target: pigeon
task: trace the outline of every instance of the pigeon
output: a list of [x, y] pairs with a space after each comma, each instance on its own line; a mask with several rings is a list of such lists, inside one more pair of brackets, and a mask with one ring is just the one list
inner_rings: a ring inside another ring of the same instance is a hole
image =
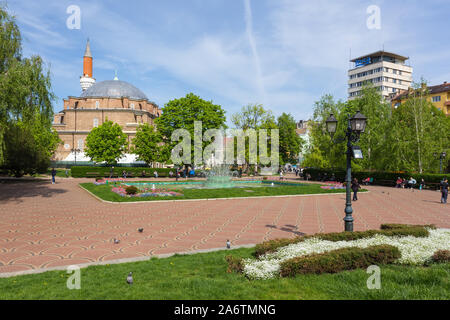
[[231, 248], [231, 244], [229, 240], [227, 240], [226, 245], [227, 249], [230, 249]]
[[138, 230], [141, 234], [143, 232], [143, 228], [139, 228]]
[[129, 285], [132, 285], [133, 284], [133, 280], [132, 273], [131, 271], [128, 275], [126, 280]]
[[115, 238], [114, 239], [114, 244], [119, 244], [120, 242], [121, 241]]

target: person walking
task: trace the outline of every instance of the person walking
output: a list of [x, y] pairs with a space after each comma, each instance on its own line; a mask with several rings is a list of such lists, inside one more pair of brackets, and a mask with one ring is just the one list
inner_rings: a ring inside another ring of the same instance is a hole
[[446, 204], [447, 202], [448, 193], [449, 189], [448, 179], [447, 178], [443, 178], [445, 179], [441, 182], [441, 203]]
[[419, 185], [419, 190], [423, 190], [423, 189], [425, 186], [425, 182], [423, 178], [422, 178]]
[[357, 195], [358, 190], [361, 188], [360, 184], [358, 183], [358, 179], [356, 178], [354, 178], [351, 184], [351, 189], [352, 189], [354, 193], [353, 197], [353, 201], [357, 201], [358, 200]]
[[55, 168], [52, 168], [51, 174], [52, 176], [52, 184], [55, 184], [55, 180], [56, 172]]

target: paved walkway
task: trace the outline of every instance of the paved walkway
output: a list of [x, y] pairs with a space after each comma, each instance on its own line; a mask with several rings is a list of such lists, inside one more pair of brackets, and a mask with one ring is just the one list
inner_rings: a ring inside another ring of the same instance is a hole
[[[14, 272], [78, 264], [91, 263], [169, 253], [183, 252], [223, 247], [229, 238], [233, 246], [258, 243], [268, 239], [320, 232], [334, 232], [343, 230], [343, 223], [345, 196], [341, 194], [327, 195], [200, 201], [190, 201], [126, 204], [113, 204], [100, 202], [78, 186], [80, 182], [92, 181], [92, 179], [57, 179], [57, 184], [53, 185], [47, 180], [36, 182], [16, 182], [0, 183], [0, 274]], [[378, 228], [381, 223], [435, 224], [440, 227], [450, 228], [450, 205], [439, 204], [440, 194], [435, 191], [417, 191], [380, 187], [369, 187], [370, 193], [360, 194], [358, 201], [353, 203], [355, 223], [355, 230]], [[112, 243], [114, 238], [121, 239], [119, 244]], [[143, 234], [136, 230], [144, 227]]]

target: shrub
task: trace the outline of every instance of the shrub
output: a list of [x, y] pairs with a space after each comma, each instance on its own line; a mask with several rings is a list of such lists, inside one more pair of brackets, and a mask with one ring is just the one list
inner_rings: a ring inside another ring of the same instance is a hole
[[[167, 168], [161, 168], [139, 167], [125, 167], [115, 166], [113, 170], [113, 175], [116, 177], [122, 177], [122, 172], [125, 171], [129, 174], [131, 174], [135, 177], [141, 177], [142, 172], [145, 171], [146, 175], [145, 178], [154, 178], [153, 172], [155, 171], [158, 173], [158, 177], [168, 177], [171, 170], [174, 174], [175, 178], [175, 169]], [[71, 169], [71, 175], [76, 178], [83, 177], [91, 177], [93, 172], [97, 176], [104, 177], [109, 177], [110, 173], [111, 167], [101, 166], [73, 166]]]
[[388, 245], [379, 245], [366, 248], [358, 248], [354, 247], [335, 250], [319, 254], [315, 254], [307, 256], [292, 258], [281, 263], [280, 268], [280, 275], [283, 277], [292, 277], [298, 274], [310, 274], [333, 273], [360, 268], [366, 268], [371, 265], [378, 264], [389, 264], [394, 262], [402, 256], [398, 248]]
[[439, 250], [435, 252], [432, 257], [431, 260], [436, 263], [443, 263], [450, 262], [450, 250]]
[[[400, 173], [396, 172], [374, 172], [362, 171], [358, 172], [356, 171], [352, 173], [352, 178], [356, 178], [360, 181], [368, 177], [375, 178], [372, 184], [379, 185], [395, 186], [395, 182], [399, 176], [405, 178], [413, 177], [417, 182], [417, 186], [423, 177], [425, 184], [430, 183], [439, 183], [444, 176], [450, 179], [450, 174], [423, 174], [407, 172]], [[304, 174], [309, 173], [312, 180], [318, 180], [320, 176], [323, 178], [326, 173], [326, 177], [330, 178], [333, 173], [338, 181], [345, 181], [346, 174], [345, 170], [339, 169], [324, 169], [308, 168], [304, 170]]]
[[229, 273], [233, 272], [242, 273], [244, 268], [243, 261], [242, 263], [243, 259], [242, 258], [238, 258], [231, 256], [233, 255], [229, 255], [225, 257], [225, 259], [228, 264], [227, 272]]
[[129, 195], [133, 195], [137, 193], [138, 192], [138, 188], [134, 186], [127, 186], [125, 189], [126, 193]]
[[434, 229], [436, 229], [436, 226], [431, 224], [429, 225], [417, 225], [399, 224], [382, 224], [379, 229], [386, 230], [399, 229], [415, 227], [424, 227]]
[[372, 237], [378, 234], [381, 234], [387, 236], [403, 236], [426, 237], [429, 235], [427, 227], [436, 228], [432, 225], [421, 226], [419, 225], [382, 224], [381, 230], [373, 230], [349, 232], [345, 232], [327, 233], [323, 234], [319, 233], [290, 239], [277, 239], [266, 241], [255, 246], [255, 251], [254, 255], [258, 257], [264, 254], [275, 252], [278, 248], [297, 243], [309, 238], [317, 238], [330, 241], [349, 241]]

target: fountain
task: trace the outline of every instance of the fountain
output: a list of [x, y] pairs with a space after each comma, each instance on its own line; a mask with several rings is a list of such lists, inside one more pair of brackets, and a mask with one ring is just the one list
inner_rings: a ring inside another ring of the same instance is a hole
[[228, 165], [220, 165], [218, 166], [214, 166], [210, 171], [206, 173], [206, 180], [203, 186], [206, 188], [231, 188], [236, 186], [232, 179], [236, 174], [230, 171]]

